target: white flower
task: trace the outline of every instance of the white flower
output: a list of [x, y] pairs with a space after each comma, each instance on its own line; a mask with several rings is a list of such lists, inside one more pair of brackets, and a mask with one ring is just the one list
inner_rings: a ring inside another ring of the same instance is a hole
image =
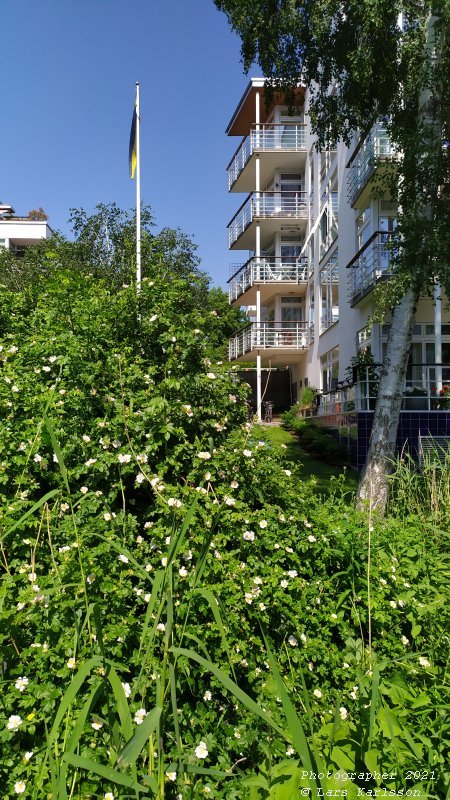
[[99, 719], [95, 719], [91, 724], [92, 728], [97, 731], [102, 729], [104, 723], [100, 720]]
[[8, 730], [16, 731], [19, 728], [22, 723], [22, 718], [18, 715], [11, 715], [8, 720], [7, 726]]
[[188, 573], [187, 569], [184, 566], [180, 568], [179, 573], [180, 577], [184, 578], [185, 577], [189, 574]]
[[16, 794], [21, 794], [25, 792], [26, 788], [26, 783], [23, 781], [17, 781], [14, 785], [14, 790]]
[[395, 601], [391, 600], [390, 602], [389, 600], [389, 604], [392, 608], [396, 608], [397, 607], [397, 603]]
[[246, 602], [249, 604], [252, 604], [253, 602], [254, 595], [251, 593], [245, 593], [244, 597]]
[[287, 573], [290, 578], [294, 578], [298, 576], [298, 572], [295, 570], [289, 570]]
[[141, 472], [137, 474], [136, 479], [135, 479], [137, 484], [141, 484], [145, 479], [145, 475]]
[[123, 683], [121, 684], [126, 698], [129, 698], [131, 694], [131, 689], [130, 684], [126, 683]]
[[315, 689], [313, 692], [313, 693], [316, 698], [320, 698], [322, 697], [322, 693], [319, 689]]
[[83, 485], [80, 489], [80, 493], [85, 494], [87, 494], [89, 490], [88, 487], [84, 486]]
[[119, 453], [118, 458], [119, 463], [130, 463], [132, 458], [133, 457], [129, 454], [120, 454]]
[[129, 563], [129, 560], [127, 556], [123, 554], [121, 554], [118, 556], [118, 560], [125, 564]]
[[241, 738], [241, 734], [240, 734], [239, 730], [235, 729], [234, 731], [234, 735], [236, 739], [240, 739]]
[[286, 755], [289, 756], [293, 755], [295, 751], [293, 747], [288, 747], [286, 751]]
[[70, 669], [75, 669], [76, 665], [76, 659], [72, 657], [68, 659], [67, 663], [67, 667]]
[[154, 314], [150, 317], [149, 321], [152, 322], [156, 321], [158, 317], [158, 315]]
[[43, 366], [42, 369], [43, 372], [50, 372], [51, 370], [52, 369], [48, 366]]
[[112, 517], [111, 513], [107, 512], [105, 512], [103, 516], [103, 517], [105, 521], [109, 521], [113, 518]]
[[29, 679], [26, 677], [20, 677], [16, 680], [15, 684], [15, 688], [22, 692], [24, 691], [29, 683]]
[[167, 502], [169, 506], [179, 508], [183, 505], [181, 501], [179, 499], [171, 497], [172, 498], [169, 498]]
[[208, 751], [206, 745], [203, 741], [201, 741], [195, 750], [195, 754], [197, 758], [204, 759], [208, 756]]
[[167, 566], [168, 558], [166, 557], [164, 557], [161, 559], [161, 563], [163, 567], [165, 567]]
[[209, 701], [212, 699], [212, 695], [210, 691], [208, 690], [204, 692], [203, 698], [205, 701]]
[[405, 636], [403, 635], [401, 638], [401, 640], [404, 646], [407, 646], [409, 643], [409, 639]]
[[429, 661], [428, 659], [424, 657], [420, 657], [419, 660], [419, 665], [425, 668], [429, 667], [431, 666]]
[[287, 476], [291, 476], [292, 474], [290, 470], [289, 469], [285, 469], [284, 471]]
[[151, 572], [153, 570], [153, 566], [150, 564], [146, 564], [145, 569], [147, 572]]
[[176, 780], [177, 774], [175, 771], [169, 771], [165, 773], [168, 779], [169, 780], [173, 782]]
[[229, 506], [233, 506], [236, 504], [236, 500], [235, 499], [228, 496], [224, 496], [223, 500], [225, 504]]
[[348, 713], [347, 709], [344, 707], [340, 707], [339, 711], [340, 715], [340, 718], [343, 720], [347, 719]]
[[284, 579], [280, 581], [280, 587], [284, 589], [288, 587], [288, 581], [285, 579]]
[[297, 646], [298, 643], [296, 637], [292, 635], [290, 635], [287, 640], [290, 646], [294, 647]]
[[244, 449], [243, 451], [243, 455], [246, 457], [251, 457], [252, 455], [252, 451], [248, 449]]
[[89, 435], [86, 434], [82, 436], [82, 440], [86, 443], [90, 442], [91, 440], [91, 439]]
[[96, 463], [97, 459], [93, 458], [90, 458], [85, 462], [85, 466], [89, 467], [90, 466]]
[[316, 541], [316, 537], [312, 535], [310, 535], [307, 537], [309, 542], [311, 542], [311, 543]]
[[147, 713], [145, 709], [141, 708], [136, 711], [134, 716], [134, 720], [137, 725], [143, 724], [142, 723]]
[[350, 664], [348, 662], [344, 662], [343, 664], [343, 668], [350, 668]]
[[216, 379], [216, 375], [214, 373], [210, 372], [208, 373], [207, 374], [207, 378], [210, 378], [208, 379], [212, 380]]
[[34, 457], [33, 459], [36, 463], [40, 463], [42, 461], [42, 457], [41, 455], [37, 453]]
[[193, 413], [191, 405], [187, 404], [183, 405], [182, 404], [182, 409], [186, 414], [188, 417], [192, 417], [193, 415]]
[[211, 453], [210, 453], [207, 451], [202, 451], [197, 454], [197, 458], [204, 460], [209, 460], [211, 457]]
[[249, 530], [250, 531], [245, 531], [243, 534], [243, 539], [247, 541], [254, 541], [255, 537], [255, 533], [254, 532]]
[[104, 796], [103, 800], [115, 800], [114, 794], [112, 792], [108, 792], [104, 794]]
[[23, 758], [24, 758], [25, 763], [28, 763], [31, 759], [33, 755], [33, 751], [26, 751]]
[[14, 393], [18, 393], [20, 391], [18, 387], [15, 385], [14, 384], [11, 388], [11, 391]]
[[264, 519], [259, 522], [259, 526], [262, 530], [263, 529], [267, 528], [268, 522]]
[[8, 349], [8, 351], [9, 353], [14, 354], [18, 352], [18, 347], [14, 345]]
[[165, 624], [161, 622], [157, 624], [157, 630], [163, 632], [165, 631]]
[[305, 634], [303, 633], [301, 634], [300, 635], [300, 639], [304, 645], [305, 643], [306, 645], [307, 638]]

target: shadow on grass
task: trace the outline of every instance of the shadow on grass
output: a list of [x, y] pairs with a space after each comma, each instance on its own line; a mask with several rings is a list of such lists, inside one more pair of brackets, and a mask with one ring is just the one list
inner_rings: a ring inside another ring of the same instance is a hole
[[300, 477], [304, 480], [312, 480], [318, 493], [322, 494], [329, 492], [330, 478], [343, 476], [343, 490], [352, 493], [356, 491], [359, 479], [359, 473], [355, 470], [343, 467], [330, 465], [316, 459], [301, 449], [298, 441], [294, 435], [278, 426], [256, 425], [253, 430], [256, 436], [269, 443], [275, 448], [282, 449], [288, 460], [296, 463], [300, 471]]

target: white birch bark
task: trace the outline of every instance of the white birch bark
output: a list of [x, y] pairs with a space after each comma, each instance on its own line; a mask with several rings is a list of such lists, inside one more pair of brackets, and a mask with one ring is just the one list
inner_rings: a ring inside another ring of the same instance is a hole
[[413, 327], [418, 298], [410, 289], [394, 309], [384, 362], [382, 369], [379, 389], [366, 463], [362, 473], [357, 495], [357, 506], [361, 509], [376, 510], [384, 514], [388, 498], [389, 476], [393, 463], [398, 425]]

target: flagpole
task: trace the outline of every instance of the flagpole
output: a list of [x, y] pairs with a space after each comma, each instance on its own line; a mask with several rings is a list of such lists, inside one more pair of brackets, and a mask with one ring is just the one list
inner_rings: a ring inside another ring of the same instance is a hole
[[138, 295], [141, 290], [141, 204], [140, 181], [140, 109], [139, 82], [136, 82], [136, 287]]

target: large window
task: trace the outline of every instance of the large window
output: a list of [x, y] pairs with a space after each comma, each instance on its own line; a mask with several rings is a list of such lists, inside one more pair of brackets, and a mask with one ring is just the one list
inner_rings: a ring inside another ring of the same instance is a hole
[[338, 381], [339, 373], [339, 347], [335, 347], [320, 358], [321, 366], [321, 388], [324, 393], [335, 389]]
[[320, 272], [321, 312], [321, 332], [324, 332], [328, 328], [339, 320], [339, 294], [338, 271], [338, 254], [336, 250], [332, 257], [322, 268]]

